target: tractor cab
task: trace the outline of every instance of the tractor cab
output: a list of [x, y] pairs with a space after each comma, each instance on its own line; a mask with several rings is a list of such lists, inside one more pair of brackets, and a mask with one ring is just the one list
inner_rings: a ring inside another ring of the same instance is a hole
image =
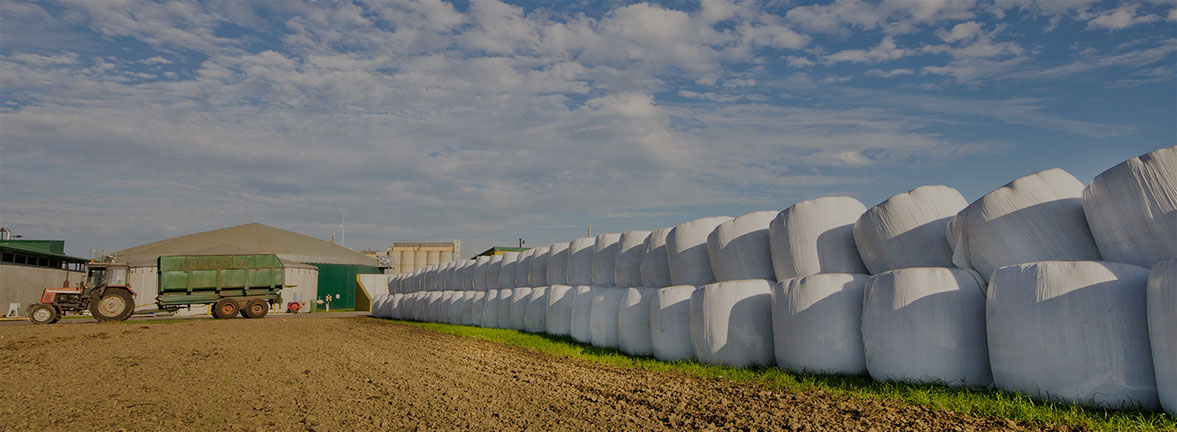
[[114, 263], [104, 263], [92, 262], [87, 265], [87, 277], [85, 286], [89, 288], [96, 288], [106, 286], [127, 286], [127, 275], [129, 268], [126, 264]]

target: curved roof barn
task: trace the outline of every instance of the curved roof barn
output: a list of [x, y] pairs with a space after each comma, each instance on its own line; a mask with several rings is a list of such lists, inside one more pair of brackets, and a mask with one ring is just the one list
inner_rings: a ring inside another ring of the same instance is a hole
[[161, 255], [207, 254], [212, 251], [241, 249], [247, 253], [260, 253], [275, 254], [284, 261], [321, 264], [337, 264], [360, 265], [378, 267], [379, 263], [374, 259], [333, 243], [308, 236], [255, 222], [247, 224], [181, 236], [129, 248], [115, 253], [118, 261], [128, 263], [131, 267], [153, 265]]

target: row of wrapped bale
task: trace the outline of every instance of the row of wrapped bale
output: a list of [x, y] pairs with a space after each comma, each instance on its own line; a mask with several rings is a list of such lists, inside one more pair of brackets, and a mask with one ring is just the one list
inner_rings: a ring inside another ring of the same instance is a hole
[[[1048, 399], [1116, 406], [1131, 404], [1173, 410], [1175, 367], [1173, 309], [1173, 265], [1156, 265], [1150, 280], [1147, 266], [1174, 255], [1177, 149], [1167, 148], [1130, 160], [1101, 174], [1087, 187], [1062, 170], [1048, 170], [1020, 178], [968, 204], [956, 190], [942, 186], [922, 187], [893, 197], [870, 209], [849, 197], [830, 197], [800, 202], [780, 212], [758, 212], [735, 218], [704, 218], [653, 232], [641, 231], [579, 239], [532, 253], [526, 282], [546, 284], [531, 289], [517, 320], [502, 327], [569, 335], [580, 341], [671, 361], [691, 359], [730, 365], [776, 364], [784, 370], [835, 373], [868, 373], [875, 379], [1001, 387]], [[477, 263], [454, 264], [460, 274], [478, 274]], [[471, 283], [460, 277], [450, 287], [478, 289], [477, 275]], [[425, 279], [436, 290], [438, 280], [417, 274], [392, 280]], [[530, 269], [546, 258], [546, 270]]]

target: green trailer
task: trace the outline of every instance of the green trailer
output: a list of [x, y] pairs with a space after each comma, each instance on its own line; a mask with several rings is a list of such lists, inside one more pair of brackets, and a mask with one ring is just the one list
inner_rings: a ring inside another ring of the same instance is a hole
[[213, 306], [213, 316], [217, 318], [229, 318], [240, 312], [245, 318], [260, 318], [266, 315], [271, 305], [281, 303], [280, 292], [284, 284], [284, 266], [275, 254], [240, 254], [236, 255], [199, 255], [161, 256], [158, 260], [158, 293], [156, 301], [160, 309], [173, 311], [182, 307], [205, 304]]

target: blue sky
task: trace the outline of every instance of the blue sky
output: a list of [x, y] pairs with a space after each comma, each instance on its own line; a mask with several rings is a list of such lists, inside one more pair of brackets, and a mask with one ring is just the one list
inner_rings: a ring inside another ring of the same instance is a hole
[[1001, 0], [788, 1], [534, 2], [408, 0], [151, 2], [72, 0], [51, 2], [0, 1], [0, 223], [29, 238], [65, 239], [68, 253], [85, 256], [92, 249], [120, 249], [168, 237], [255, 221], [328, 239], [346, 210], [348, 247], [385, 248], [395, 241], [463, 240], [467, 255], [494, 244], [511, 244], [521, 236], [535, 246], [582, 236], [589, 224], [595, 233], [659, 228], [701, 217], [784, 209], [795, 202], [827, 195], [851, 195], [869, 206], [923, 184], [943, 184], [959, 189], [969, 201], [1024, 174], [1061, 167], [1085, 182], [1120, 161], [1177, 142], [1177, 1]]

